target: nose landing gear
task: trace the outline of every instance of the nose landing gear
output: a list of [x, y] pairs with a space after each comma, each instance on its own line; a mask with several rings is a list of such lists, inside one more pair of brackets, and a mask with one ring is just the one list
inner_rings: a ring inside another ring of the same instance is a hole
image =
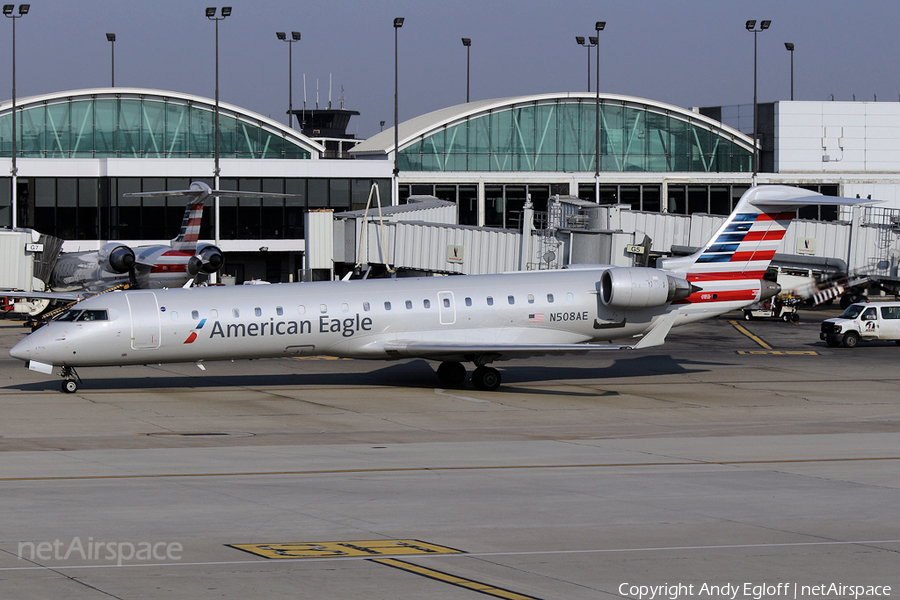
[[67, 366], [63, 366], [61, 369], [60, 374], [64, 379], [61, 386], [61, 390], [65, 393], [73, 393], [77, 391], [81, 380], [74, 368]]

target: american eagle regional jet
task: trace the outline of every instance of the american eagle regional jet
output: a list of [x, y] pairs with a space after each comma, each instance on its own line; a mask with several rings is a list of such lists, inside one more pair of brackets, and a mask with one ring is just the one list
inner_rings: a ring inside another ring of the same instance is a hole
[[825, 204], [852, 205], [867, 201], [830, 197], [782, 185], [749, 188], [725, 222], [702, 249], [691, 256], [661, 259], [658, 268], [599, 266], [491, 275], [360, 280], [229, 287], [114, 292], [86, 299], [18, 343], [9, 353], [33, 370], [49, 374], [59, 366], [65, 393], [78, 390], [77, 367], [192, 362], [203, 368], [203, 361], [313, 355], [387, 360], [413, 357], [441, 361], [436, 374], [444, 386], [462, 385], [468, 373], [462, 363], [473, 362], [472, 383], [479, 390], [495, 390], [501, 383], [500, 373], [489, 363], [517, 358], [616, 349], [639, 349], [662, 344], [672, 327], [716, 316], [775, 295], [779, 286], [762, 278], [798, 207]]

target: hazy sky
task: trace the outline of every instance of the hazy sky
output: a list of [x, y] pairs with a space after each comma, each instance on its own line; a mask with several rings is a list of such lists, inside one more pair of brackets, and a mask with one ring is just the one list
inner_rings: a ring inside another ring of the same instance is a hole
[[[331, 76], [333, 106], [338, 106], [342, 87], [346, 107], [362, 113], [351, 120], [350, 131], [363, 138], [379, 132], [379, 121], [393, 122], [394, 16], [406, 17], [399, 34], [400, 121], [465, 101], [466, 54], [460, 38], [471, 37], [471, 100], [548, 92], [587, 91], [587, 50], [576, 45], [575, 36], [592, 36], [595, 20], [608, 22], [600, 37], [601, 92], [640, 96], [684, 107], [752, 103], [753, 35], [744, 29], [746, 19], [772, 19], [772, 28], [758, 35], [759, 102], [790, 99], [790, 57], [783, 42], [794, 42], [795, 100], [822, 100], [893, 101], [900, 99], [896, 61], [900, 53], [900, 3], [896, 0], [630, 0], [626, 1], [460, 0], [341, 0], [252, 2], [232, 0], [233, 15], [219, 23], [220, 99], [285, 122], [288, 99], [288, 44], [277, 40], [275, 31], [301, 31], [302, 40], [293, 45], [293, 108], [303, 105], [305, 74], [307, 107], [315, 107], [317, 85], [320, 108], [327, 104]], [[104, 33], [115, 32], [115, 85], [170, 90], [214, 98], [214, 24], [203, 16], [208, 3], [194, 0], [33, 0], [29, 14], [17, 21], [17, 97], [110, 85], [110, 45]], [[0, 97], [11, 98], [11, 20], [0, 23]]]

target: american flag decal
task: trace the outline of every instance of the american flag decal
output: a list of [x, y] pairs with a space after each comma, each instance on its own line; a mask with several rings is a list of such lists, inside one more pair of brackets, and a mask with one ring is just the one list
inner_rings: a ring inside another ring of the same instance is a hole
[[536, 313], [534, 314], [529, 314], [529, 323], [543, 323], [544, 321], [544, 314], [542, 313]]

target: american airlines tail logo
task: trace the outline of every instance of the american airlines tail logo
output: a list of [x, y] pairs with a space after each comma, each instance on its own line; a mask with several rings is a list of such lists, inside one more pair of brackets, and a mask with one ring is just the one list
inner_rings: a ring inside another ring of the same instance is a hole
[[200, 321], [195, 329], [188, 337], [184, 342], [184, 344], [189, 344], [195, 341], [198, 336], [196, 332], [203, 328], [203, 327], [206, 322], [205, 318]]

